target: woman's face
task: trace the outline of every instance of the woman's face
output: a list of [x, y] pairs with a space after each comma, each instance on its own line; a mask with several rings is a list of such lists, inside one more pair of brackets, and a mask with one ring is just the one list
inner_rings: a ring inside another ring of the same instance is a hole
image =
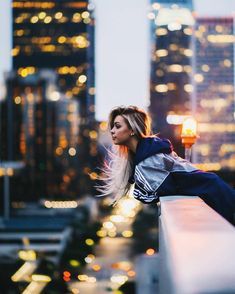
[[120, 115], [119, 115], [115, 117], [113, 127], [110, 132], [111, 132], [112, 139], [114, 144], [117, 145], [127, 145], [131, 137], [132, 131], [129, 127], [125, 121], [125, 119]]

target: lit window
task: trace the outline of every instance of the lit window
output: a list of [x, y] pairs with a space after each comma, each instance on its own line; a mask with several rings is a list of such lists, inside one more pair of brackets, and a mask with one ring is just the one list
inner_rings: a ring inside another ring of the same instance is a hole
[[192, 35], [192, 29], [190, 28], [186, 28], [183, 30], [186, 35]]
[[207, 72], [211, 69], [210, 68], [209, 65], [205, 64], [201, 66], [202, 70], [202, 71]]
[[184, 90], [189, 93], [193, 92], [193, 86], [190, 84], [185, 84], [184, 86]]
[[61, 44], [66, 42], [67, 38], [65, 36], [60, 36], [57, 40], [59, 41], [57, 42]]
[[163, 28], [158, 28], [155, 33], [156, 33], [157, 36], [162, 36], [167, 34], [168, 33], [167, 29]]
[[20, 47], [17, 47], [13, 48], [11, 52], [12, 56], [17, 56], [18, 55], [20, 51]]
[[193, 55], [193, 51], [190, 49], [185, 49], [184, 51], [184, 55], [188, 57], [194, 56]]
[[50, 16], [46, 16], [44, 20], [44, 23], [48, 24], [49, 23], [52, 21], [52, 17]]
[[83, 19], [84, 18], [85, 20], [85, 18], [89, 18], [90, 15], [88, 11], [84, 11], [81, 15]]
[[204, 78], [205, 77], [201, 74], [195, 74], [194, 78], [196, 82], [200, 83], [203, 82]]
[[169, 49], [170, 47], [170, 50], [174, 51], [178, 50], [179, 46], [178, 48], [178, 45], [174, 44], [170, 44]]
[[232, 64], [231, 60], [227, 59], [225, 59], [223, 63], [225, 67], [231, 67], [232, 65]]
[[219, 34], [221, 35], [209, 35], [207, 36], [207, 40], [212, 43], [234, 43], [235, 41], [235, 36], [233, 35], [223, 35]]
[[158, 50], [155, 51], [157, 52], [155, 52], [158, 57], [164, 57], [168, 55], [168, 50], [162, 49]]
[[41, 20], [45, 18], [46, 17], [46, 13], [44, 12], [40, 12], [38, 15], [39, 19], [41, 19]]
[[176, 22], [171, 22], [173, 23], [168, 24], [168, 29], [171, 31], [181, 30], [182, 26], [180, 23]]
[[30, 23], [37, 23], [39, 19], [37, 16], [33, 16], [30, 21], [32, 22]]
[[169, 66], [168, 67], [168, 71], [171, 72], [178, 72], [178, 73], [183, 71], [183, 66], [178, 64], [173, 64]]
[[73, 16], [73, 20], [72, 18], [73, 22], [80, 22], [82, 18], [81, 19], [81, 14], [79, 13], [75, 13]]
[[223, 27], [220, 25], [216, 25], [216, 27], [215, 28], [218, 33], [222, 33], [223, 31]]
[[188, 73], [191, 73], [192, 71], [192, 67], [189, 65], [187, 65], [183, 67], [184, 71]]
[[62, 12], [58, 12], [55, 14], [55, 18], [58, 20], [62, 18], [63, 17], [63, 13]]
[[78, 79], [79, 83], [85, 83], [87, 81], [87, 77], [84, 75], [80, 75]]
[[160, 84], [155, 87], [156, 92], [163, 93], [168, 91], [168, 86], [165, 84]]
[[167, 86], [168, 86], [168, 90], [172, 90], [170, 91], [175, 90], [177, 89], [175, 88], [177, 88], [175, 83], [168, 83]]

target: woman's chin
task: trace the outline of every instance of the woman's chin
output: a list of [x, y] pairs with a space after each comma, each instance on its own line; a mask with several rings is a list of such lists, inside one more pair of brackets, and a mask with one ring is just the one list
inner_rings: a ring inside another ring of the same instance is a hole
[[113, 144], [116, 145], [120, 145], [120, 142], [116, 140], [113, 140]]

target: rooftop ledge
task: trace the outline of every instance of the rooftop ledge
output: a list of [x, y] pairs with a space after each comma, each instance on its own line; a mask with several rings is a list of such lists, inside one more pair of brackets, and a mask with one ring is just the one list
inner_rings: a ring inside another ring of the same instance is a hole
[[173, 196], [169, 197], [160, 197], [160, 209], [161, 211], [159, 219], [160, 231], [160, 289], [160, 293], [179, 294], [226, 293], [235, 293], [235, 228], [198, 197], [184, 196]]

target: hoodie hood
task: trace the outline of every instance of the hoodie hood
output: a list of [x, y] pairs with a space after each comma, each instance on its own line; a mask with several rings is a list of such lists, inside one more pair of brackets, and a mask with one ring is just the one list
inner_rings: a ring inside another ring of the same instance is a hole
[[133, 185], [134, 181], [135, 166], [139, 164], [140, 162], [149, 157], [156, 154], [161, 153], [169, 154], [173, 151], [173, 147], [171, 143], [168, 139], [161, 139], [158, 137], [146, 137], [148, 138], [143, 138], [139, 141], [136, 149], [136, 153], [134, 159], [134, 167], [133, 172], [130, 178], [129, 179], [129, 183]]
[[159, 153], [163, 153], [168, 154], [172, 152], [173, 151], [173, 147], [171, 143], [168, 139], [161, 139], [157, 137], [147, 137], [149, 138], [144, 138], [140, 140], [137, 146], [136, 151], [134, 162], [134, 166], [138, 164], [145, 159], [155, 154]]

